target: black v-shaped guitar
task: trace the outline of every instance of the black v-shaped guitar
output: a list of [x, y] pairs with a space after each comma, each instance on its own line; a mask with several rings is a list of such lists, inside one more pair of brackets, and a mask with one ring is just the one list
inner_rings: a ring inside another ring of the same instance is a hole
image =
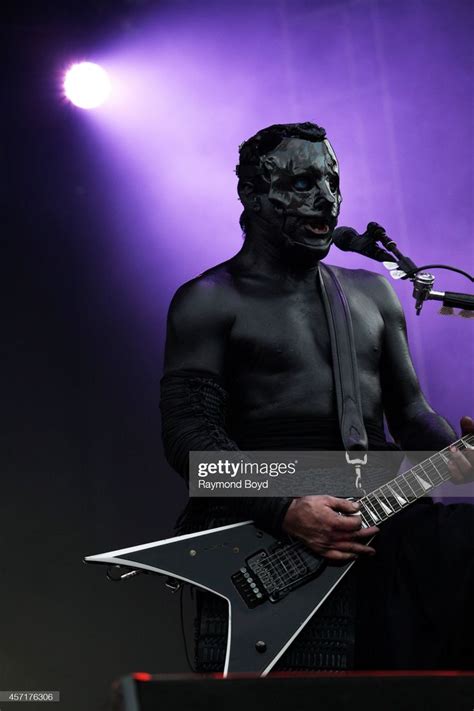
[[[242, 672], [266, 675], [355, 562], [339, 565], [331, 564], [299, 543], [278, 540], [261, 530], [251, 520], [205, 531], [87, 557], [86, 562], [123, 566], [170, 576], [217, 594], [227, 601], [229, 610], [229, 624], [224, 674]], [[380, 524], [449, 479], [449, 447], [383, 485], [359, 500], [363, 528]], [[474, 449], [474, 435], [468, 435], [453, 443], [461, 450]]]

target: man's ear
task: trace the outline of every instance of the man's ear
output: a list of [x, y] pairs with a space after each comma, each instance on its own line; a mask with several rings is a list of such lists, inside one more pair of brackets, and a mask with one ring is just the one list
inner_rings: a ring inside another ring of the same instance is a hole
[[260, 200], [257, 194], [251, 181], [245, 181], [243, 182], [239, 182], [238, 187], [238, 192], [240, 200], [245, 208], [254, 211], [260, 211]]

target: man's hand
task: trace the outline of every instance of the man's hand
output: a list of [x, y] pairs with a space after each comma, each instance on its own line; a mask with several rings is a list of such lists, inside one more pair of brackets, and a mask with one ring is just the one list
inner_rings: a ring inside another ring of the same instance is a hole
[[357, 503], [330, 496], [305, 496], [293, 500], [287, 512], [283, 522], [283, 529], [288, 535], [297, 537], [315, 552], [330, 560], [337, 561], [345, 561], [353, 559], [359, 554], [374, 555], [376, 550], [363, 543], [364, 539], [369, 538], [379, 532], [378, 526], [362, 529], [361, 517], [357, 513], [360, 507]]
[[[462, 484], [470, 481], [474, 481], [474, 450], [465, 450], [461, 453], [456, 447], [450, 447], [451, 454], [449, 468], [452, 480], [455, 484]], [[462, 436], [474, 434], [474, 421], [471, 417], [463, 416], [460, 421]]]

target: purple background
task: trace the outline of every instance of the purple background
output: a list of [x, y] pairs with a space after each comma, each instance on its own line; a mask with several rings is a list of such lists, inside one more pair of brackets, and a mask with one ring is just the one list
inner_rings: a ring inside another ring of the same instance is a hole
[[[108, 249], [125, 291], [152, 315], [158, 303], [166, 305], [178, 285], [238, 251], [241, 241], [235, 171], [238, 144], [267, 124], [312, 120], [324, 126], [340, 160], [343, 198], [339, 224], [348, 224], [362, 231], [369, 220], [377, 220], [417, 264], [446, 263], [474, 272], [473, 229], [473, 142], [472, 5], [467, 2], [289, 2], [282, 1], [257, 3], [239, 9], [232, 3], [181, 3], [146, 18], [123, 39], [97, 55], [115, 81], [115, 97], [106, 107], [85, 117], [97, 130], [97, 145], [104, 149], [105, 178], [110, 199], [110, 230]], [[439, 304], [431, 302], [417, 319], [409, 283], [393, 284], [406, 309], [412, 353], [426, 398], [458, 428], [461, 415], [474, 413], [474, 321], [438, 316]], [[328, 262], [387, 272], [374, 262], [332, 249]], [[438, 271], [435, 286], [441, 290], [472, 291], [472, 285], [461, 277]]]
[[[161, 579], [146, 575], [122, 586], [107, 585], [102, 568], [83, 567], [82, 556], [167, 537], [186, 496], [182, 483], [163, 461], [158, 406], [165, 320], [169, 300], [179, 284], [238, 251], [241, 244], [235, 170], [238, 144], [270, 123], [312, 120], [325, 126], [340, 161], [344, 199], [340, 223], [363, 229], [368, 221], [378, 220], [416, 262], [446, 262], [473, 271], [473, 4], [468, 1], [294, 1], [103, 0], [96, 2], [47, 0], [12, 4], [2, 28], [7, 57], [4, 145], [3, 232], [9, 243], [4, 260], [7, 314], [2, 323], [4, 385], [1, 393], [9, 424], [2, 433], [2, 583], [0, 688], [61, 688], [66, 711], [100, 708], [112, 679], [133, 670], [182, 671], [187, 667], [179, 634], [179, 603], [163, 590]], [[411, 346], [421, 382], [432, 405], [456, 425], [461, 414], [473, 414], [473, 321], [437, 316], [438, 304], [427, 303], [420, 318], [415, 317], [409, 284], [394, 285], [406, 308]], [[105, 63], [115, 85], [114, 99], [101, 110], [84, 113], [61, 99], [60, 83], [64, 68], [81, 58]], [[328, 262], [379, 270], [376, 263], [332, 249]], [[440, 272], [436, 284], [439, 289], [473, 291], [466, 279]], [[465, 497], [474, 488], [465, 486], [450, 493]]]

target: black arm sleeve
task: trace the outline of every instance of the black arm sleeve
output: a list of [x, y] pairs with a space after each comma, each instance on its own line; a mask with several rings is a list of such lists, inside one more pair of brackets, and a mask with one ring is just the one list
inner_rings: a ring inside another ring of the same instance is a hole
[[215, 376], [211, 377], [201, 371], [181, 370], [168, 373], [161, 379], [161, 397], [160, 406], [162, 417], [162, 436], [166, 458], [170, 465], [188, 484], [189, 472], [189, 452], [193, 450], [218, 450], [235, 451], [239, 449], [237, 445], [228, 435], [225, 429], [226, 413], [228, 398], [227, 392]]
[[[169, 371], [161, 380], [161, 396], [160, 407], [162, 415], [162, 433], [165, 455], [172, 468], [189, 484], [189, 452], [193, 450], [224, 451], [238, 451], [239, 447], [229, 436], [226, 430], [226, 412], [228, 401], [228, 394], [223, 385], [214, 375], [202, 371], [184, 370]], [[276, 535], [281, 534], [281, 525], [292, 499], [284, 497], [252, 497], [230, 497], [225, 500], [230, 512], [255, 521], [258, 525]]]

